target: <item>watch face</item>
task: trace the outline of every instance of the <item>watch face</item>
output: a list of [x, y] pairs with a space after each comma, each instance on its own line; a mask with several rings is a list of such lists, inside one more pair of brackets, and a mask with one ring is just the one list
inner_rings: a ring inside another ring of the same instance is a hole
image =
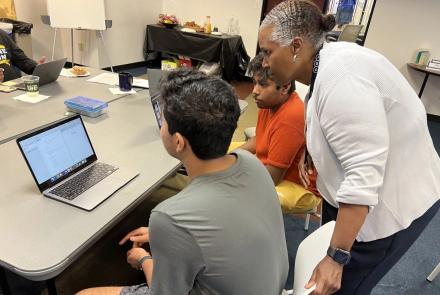
[[345, 265], [349, 262], [350, 258], [350, 253], [346, 251], [344, 251], [340, 249], [336, 249], [336, 250], [333, 256], [333, 259], [337, 262], [341, 264]]

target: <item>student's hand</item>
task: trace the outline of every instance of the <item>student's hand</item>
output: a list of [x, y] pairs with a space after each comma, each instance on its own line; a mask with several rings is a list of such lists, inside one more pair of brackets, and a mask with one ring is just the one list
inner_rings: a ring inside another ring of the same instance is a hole
[[133, 248], [128, 251], [127, 252], [127, 261], [131, 266], [131, 267], [135, 269], [139, 269], [139, 260], [145, 256], [151, 256], [149, 252], [142, 248]]
[[140, 247], [144, 244], [149, 242], [149, 228], [147, 227], [141, 227], [139, 228], [134, 230], [128, 233], [119, 243], [119, 245], [123, 245], [125, 243], [129, 240], [134, 243], [133, 244], [133, 248]]
[[316, 285], [316, 289], [310, 294], [315, 295], [329, 295], [334, 293], [341, 288], [341, 284], [343, 267], [331, 258], [326, 255], [321, 261], [315, 268], [311, 277], [309, 281], [305, 286], [306, 290]]
[[300, 158], [298, 166], [299, 174], [300, 179], [303, 185], [306, 189], [310, 186], [310, 180], [309, 175], [311, 175], [313, 174], [313, 170], [312, 168], [307, 166], [305, 162], [305, 150], [302, 154], [301, 158]]
[[1, 84], [4, 80], [4, 69], [2, 68], [0, 68], [0, 82]]
[[46, 62], [46, 58], [47, 57], [43, 56], [37, 61], [38, 64], [42, 64]]

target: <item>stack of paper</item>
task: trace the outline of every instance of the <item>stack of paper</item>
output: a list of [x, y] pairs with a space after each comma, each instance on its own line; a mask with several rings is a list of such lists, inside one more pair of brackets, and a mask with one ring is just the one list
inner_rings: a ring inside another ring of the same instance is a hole
[[426, 68], [427, 69], [431, 70], [440, 71], [440, 60], [438, 59], [432, 59], [428, 64]]
[[144, 79], [138, 78], [134, 78], [133, 85], [134, 87], [145, 88], [149, 88], [149, 81]]
[[114, 85], [118, 85], [118, 74], [112, 73], [102, 73], [92, 78], [87, 80], [88, 81], [90, 82], [104, 84], [114, 86]]

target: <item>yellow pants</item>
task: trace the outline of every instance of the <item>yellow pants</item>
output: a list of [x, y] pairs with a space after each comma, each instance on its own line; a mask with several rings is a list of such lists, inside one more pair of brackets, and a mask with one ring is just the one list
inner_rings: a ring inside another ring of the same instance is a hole
[[228, 153], [229, 153], [236, 149], [245, 143], [246, 142], [231, 142], [231, 143], [228, 149]]
[[281, 207], [283, 213], [304, 213], [311, 210], [315, 208], [320, 204], [321, 198], [316, 196], [311, 192], [307, 190], [302, 186], [290, 181], [284, 180], [275, 187], [277, 192]]
[[[311, 210], [315, 208], [320, 204], [321, 198], [316, 196], [311, 192], [307, 190], [302, 186], [290, 181], [284, 180], [275, 187], [277, 192], [280, 203], [283, 213], [304, 213]], [[231, 142], [229, 147], [228, 152], [230, 152], [244, 144], [246, 142]]]

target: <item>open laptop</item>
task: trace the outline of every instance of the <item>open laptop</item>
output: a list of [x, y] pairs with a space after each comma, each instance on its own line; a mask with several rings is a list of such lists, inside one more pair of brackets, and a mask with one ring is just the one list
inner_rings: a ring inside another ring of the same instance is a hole
[[17, 143], [36, 182], [38, 187], [44, 196], [51, 198], [88, 211], [93, 209], [139, 174], [130, 171], [97, 161], [97, 157], [94, 150], [80, 115], [75, 115], [41, 128], [17, 139]]
[[[42, 64], [38, 64], [35, 68], [32, 74], [32, 75], [40, 77], [39, 81], [39, 85], [41, 86], [52, 82], [57, 80], [66, 62], [67, 58], [47, 62]], [[24, 83], [20, 83], [14, 86], [18, 89], [25, 90], [25, 86]]]
[[148, 76], [149, 88], [149, 92], [152, 104], [156, 118], [159, 128], [161, 128], [162, 124], [162, 113], [160, 103], [161, 98], [160, 95], [159, 84], [161, 79], [164, 74], [162, 70], [156, 69], [148, 69], [147, 72]]

